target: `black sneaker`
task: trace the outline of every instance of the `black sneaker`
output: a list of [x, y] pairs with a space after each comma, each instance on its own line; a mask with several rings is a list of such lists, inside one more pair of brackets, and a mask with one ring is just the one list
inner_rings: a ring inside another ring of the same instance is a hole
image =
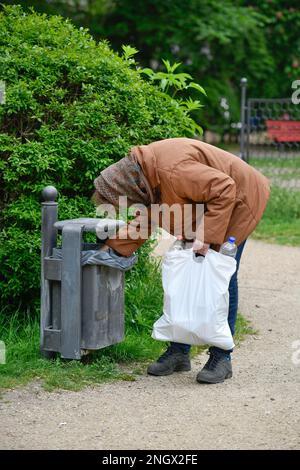
[[230, 358], [224, 355], [214, 353], [210, 350], [208, 353], [210, 357], [205, 365], [201, 371], [197, 375], [196, 380], [200, 383], [207, 383], [214, 384], [224, 382], [224, 380], [232, 377], [232, 366]]
[[147, 373], [151, 375], [161, 376], [173, 374], [171, 373], [175, 372], [182, 371], [187, 371], [191, 370], [191, 364], [189, 356], [189, 353], [184, 353], [173, 349], [170, 345], [165, 352], [159, 357], [157, 361], [153, 363], [148, 366]]

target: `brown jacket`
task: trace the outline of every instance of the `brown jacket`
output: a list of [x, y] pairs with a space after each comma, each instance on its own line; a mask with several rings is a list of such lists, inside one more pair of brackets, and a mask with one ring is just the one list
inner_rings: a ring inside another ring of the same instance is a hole
[[[159, 190], [160, 196], [160, 203], [171, 205], [175, 203], [183, 204], [204, 202], [205, 206], [204, 229], [204, 241], [218, 248], [228, 236], [235, 236], [238, 245], [247, 238], [255, 228], [262, 216], [266, 206], [270, 191], [269, 182], [262, 174], [234, 155], [204, 142], [187, 138], [174, 138], [154, 142], [150, 144], [133, 147], [131, 151], [135, 155], [152, 190]], [[126, 239], [107, 240], [107, 244], [121, 254], [129, 257], [146, 239], [130, 240], [130, 230], [132, 222], [120, 230], [126, 233]]]

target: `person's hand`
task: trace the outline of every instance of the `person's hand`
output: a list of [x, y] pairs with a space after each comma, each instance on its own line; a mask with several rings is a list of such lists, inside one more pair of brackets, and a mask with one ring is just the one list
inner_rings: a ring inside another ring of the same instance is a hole
[[102, 246], [97, 250], [100, 251], [108, 251], [109, 250], [109, 246], [105, 244], [102, 245], [104, 246]]
[[205, 256], [207, 253], [210, 246], [209, 244], [202, 242], [196, 239], [193, 243], [193, 247], [192, 248], [195, 253]]

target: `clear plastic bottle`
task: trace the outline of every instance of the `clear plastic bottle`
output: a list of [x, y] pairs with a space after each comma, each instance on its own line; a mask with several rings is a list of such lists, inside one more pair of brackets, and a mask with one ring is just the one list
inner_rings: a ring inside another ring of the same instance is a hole
[[231, 236], [232, 237], [229, 237], [227, 241], [222, 244], [220, 248], [220, 253], [235, 258], [237, 251], [237, 246], [235, 243], [236, 240], [235, 237]]

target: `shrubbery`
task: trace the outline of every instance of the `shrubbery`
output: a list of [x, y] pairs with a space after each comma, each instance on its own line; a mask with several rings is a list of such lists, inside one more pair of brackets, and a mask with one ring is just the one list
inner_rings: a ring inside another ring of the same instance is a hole
[[70, 22], [55, 16], [49, 17], [35, 13], [25, 14], [20, 7], [5, 7], [0, 16], [0, 78], [6, 82], [6, 103], [0, 106], [0, 172], [1, 210], [0, 259], [1, 267], [0, 290], [0, 308], [8, 313], [18, 310], [29, 314], [37, 308], [39, 301], [40, 254], [40, 194], [44, 186], [54, 184], [59, 192], [59, 218], [69, 218], [83, 216], [94, 216], [94, 208], [90, 200], [93, 189], [93, 180], [103, 168], [126, 155], [131, 146], [165, 138], [189, 135], [193, 122], [184, 112], [176, 101], [143, 80], [138, 72], [130, 68], [130, 63], [113, 52], [106, 42], [96, 43], [85, 29], [76, 29]]

